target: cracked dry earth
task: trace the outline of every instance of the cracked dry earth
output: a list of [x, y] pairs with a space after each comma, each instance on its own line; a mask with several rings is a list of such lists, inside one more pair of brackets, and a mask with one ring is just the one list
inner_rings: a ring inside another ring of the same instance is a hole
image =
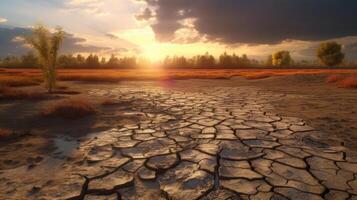
[[[165, 90], [157, 87], [141, 87], [119, 86], [111, 89], [94, 89], [89, 91], [89, 95], [137, 102], [135, 106], [126, 111], [126, 115], [140, 116], [140, 120], [134, 123], [117, 126], [114, 123], [112, 129], [92, 134], [80, 139], [78, 146], [63, 159], [50, 158], [44, 161], [51, 164], [36, 167], [37, 172], [22, 173], [13, 169], [1, 175], [1, 199], [103, 199], [107, 200], [118, 199], [151, 199], [200, 200], [279, 199], [313, 200], [326, 199], [336, 200], [343, 199], [357, 199], [357, 156], [338, 143], [330, 144], [323, 142], [324, 134], [308, 125], [301, 119], [264, 112], [272, 107], [269, 102], [282, 95], [247, 87], [218, 87], [210, 88]], [[48, 178], [36, 180], [36, 176], [44, 176]]]

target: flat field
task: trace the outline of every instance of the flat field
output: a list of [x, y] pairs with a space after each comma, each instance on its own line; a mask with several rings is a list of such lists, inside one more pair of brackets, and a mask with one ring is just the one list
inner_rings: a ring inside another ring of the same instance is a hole
[[0, 90], [0, 199], [190, 199], [294, 199], [347, 199], [357, 194], [357, 109], [356, 70], [142, 70], [59, 70], [58, 88], [51, 94], [47, 94], [41, 83], [41, 76], [39, 70], [0, 69], [0, 83], [4, 85]]
[[[168, 69], [164, 70], [154, 69], [135, 69], [130, 70], [120, 69], [58, 69], [58, 79], [62, 81], [78, 81], [101, 82], [114, 82], [126, 80], [141, 80], [190, 79], [196, 78], [197, 79], [225, 79], [237, 76], [242, 76], [248, 79], [259, 79], [276, 76], [307, 74], [357, 74], [357, 69]], [[37, 69], [4, 69], [0, 69], [0, 84], [27, 85], [35, 84], [41, 80], [41, 72]]]

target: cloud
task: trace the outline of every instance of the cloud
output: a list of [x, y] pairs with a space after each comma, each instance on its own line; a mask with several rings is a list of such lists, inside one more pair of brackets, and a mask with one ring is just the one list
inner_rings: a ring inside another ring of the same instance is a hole
[[63, 53], [70, 53], [87, 52], [93, 53], [103, 51], [109, 50], [112, 48], [106, 47], [102, 47], [91, 45], [84, 44], [86, 41], [86, 39], [78, 37], [73, 36], [75, 35], [69, 34], [67, 33], [63, 42], [63, 45], [61, 51]]
[[0, 23], [6, 23], [8, 20], [4, 18], [1, 18], [0, 16]]
[[[31, 28], [18, 28], [20, 27], [12, 28], [0, 27], [0, 57], [11, 56], [16, 56], [23, 55], [30, 50], [24, 45], [23, 36], [31, 34]], [[84, 44], [86, 43], [86, 39], [74, 36], [74, 35], [67, 33], [63, 42], [62, 48], [61, 49], [61, 53], [70, 53], [72, 54], [82, 52], [94, 53], [104, 51], [108, 51], [112, 48]]]
[[83, 13], [83, 14], [92, 15], [99, 17], [106, 16], [110, 14], [102, 9], [102, 7], [104, 4], [104, 2], [99, 0], [70, 0], [65, 3], [64, 4], [65, 10], [72, 12]]
[[[276, 44], [286, 40], [294, 40], [315, 41], [357, 35], [357, 28], [356, 24], [357, 18], [357, 0], [346, 0], [342, 1], [336, 0], [223, 0], [141, 0], [146, 2], [149, 8], [154, 8], [156, 22], [151, 25], [159, 41], [171, 41], [175, 40], [175, 32], [184, 26], [179, 22], [188, 18], [195, 18], [194, 28], [202, 35], [206, 35], [209, 40], [219, 41], [230, 44], [235, 43], [258, 44]], [[143, 19], [147, 18], [148, 14], [141, 17]]]
[[20, 41], [20, 37], [24, 35], [27, 35], [31, 33], [31, 30], [26, 28], [1, 28], [0, 26], [0, 57], [2, 57], [10, 55], [21, 55], [27, 52], [27, 49], [23, 47], [23, 43], [21, 42]]
[[137, 20], [142, 21], [147, 21], [154, 17], [154, 14], [151, 9], [147, 8], [146, 8], [139, 14], [138, 14], [135, 16]]
[[113, 40], [119, 39], [119, 37], [111, 33], [106, 33], [105, 36]]
[[97, 3], [101, 1], [97, 0], [72, 0], [67, 4], [75, 5], [88, 4], [93, 3]]

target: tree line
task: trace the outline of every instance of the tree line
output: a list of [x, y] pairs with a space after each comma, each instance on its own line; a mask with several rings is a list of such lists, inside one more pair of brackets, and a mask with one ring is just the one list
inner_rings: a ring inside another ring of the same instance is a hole
[[[119, 58], [113, 54], [108, 60], [104, 57], [100, 57], [94, 54], [89, 54], [88, 56], [84, 56], [80, 54], [75, 55], [71, 54], [64, 54], [57, 57], [57, 66], [60, 68], [133, 68], [138, 65], [136, 57], [123, 57]], [[29, 52], [24, 55], [19, 57], [15, 56], [8, 56], [2, 59], [0, 57], [0, 66], [4, 67], [35, 68], [40, 66], [40, 62], [37, 56], [33, 52]]]
[[[232, 69], [236, 68], [279, 67], [321, 67], [321, 64], [328, 66], [337, 66], [344, 62], [344, 56], [341, 45], [335, 42], [327, 42], [321, 44], [317, 51], [317, 57], [319, 61], [294, 61], [291, 56], [289, 51], [279, 51], [269, 55], [267, 61], [260, 61], [248, 58], [248, 56], [244, 54], [240, 56], [235, 54], [228, 54], [225, 52], [216, 58], [212, 55], [208, 53], [201, 55], [197, 55], [190, 58], [183, 56], [168, 56], [162, 61], [161, 65], [166, 68], [223, 68]], [[138, 67], [144, 64], [136, 56], [129, 57], [119, 57], [112, 55], [107, 59], [94, 54], [89, 54], [87, 57], [80, 54], [75, 55], [67, 54], [58, 56], [56, 65], [60, 68], [91, 68], [95, 69], [100, 68], [108, 68], [129, 69]], [[20, 57], [12, 56], [5, 57], [4, 59], [0, 59], [0, 67], [15, 67], [32, 68], [41, 66], [37, 56], [32, 51]]]
[[[339, 65], [344, 62], [345, 55], [342, 51], [342, 46], [339, 44], [335, 42], [331, 41], [332, 42], [327, 42], [321, 43], [319, 47], [317, 49], [317, 57], [318, 59], [321, 63], [322, 64], [326, 66], [335, 66]], [[279, 51], [269, 56], [266, 65], [271, 66], [290, 66], [295, 64], [291, 56], [289, 51]], [[303, 63], [298, 63], [299, 66]]]
[[[80, 67], [87, 68], [112, 67], [132, 68], [138, 66], [137, 57], [129, 57], [117, 58], [114, 54], [107, 60], [96, 55], [91, 54], [86, 57], [79, 54], [77, 56], [69, 55], [58, 55], [65, 33], [59, 26], [52, 32], [46, 27], [42, 25], [34, 26], [32, 34], [25, 37], [26, 42], [36, 52], [36, 56], [31, 52], [19, 58], [13, 56], [0, 60], [0, 66], [12, 67], [38, 67], [42, 72], [46, 87], [50, 94], [56, 85], [57, 67], [70, 68]], [[166, 67], [180, 68], [185, 67], [214, 68], [215, 67], [232, 68], [260, 66], [259, 62], [253, 59], [249, 59], [246, 55], [239, 56], [235, 54], [230, 55], [225, 52], [219, 56], [217, 61], [214, 56], [207, 53], [203, 55], [198, 55], [188, 59], [183, 56], [166, 57], [162, 64]], [[342, 46], [335, 42], [326, 42], [321, 44], [317, 50], [317, 57], [325, 66], [336, 66], [342, 63], [345, 56], [342, 50]], [[277, 66], [282, 67], [292, 65], [293, 61], [288, 51], [279, 51], [269, 56], [268, 61], [261, 66]]]
[[201, 55], [197, 55], [191, 58], [187, 58], [183, 56], [175, 56], [171, 57], [167, 56], [163, 61], [163, 66], [170, 68], [214, 68], [218, 67], [223, 68], [244, 68], [251, 67], [260, 65], [258, 61], [253, 59], [249, 59], [244, 53], [241, 57], [233, 53], [232, 55], [228, 54], [225, 52], [218, 57], [218, 59], [208, 53]]
[[[202, 55], [198, 55], [191, 58], [187, 58], [184, 56], [167, 56], [161, 64], [165, 67], [170, 68], [213, 68], [217, 67], [228, 68], [243, 68], [257, 66], [260, 64], [257, 60], [250, 59], [245, 55], [239, 56], [235, 54], [230, 55], [225, 52], [217, 59], [208, 53]], [[141, 65], [140, 61], [136, 56], [128, 57], [118, 57], [112, 54], [109, 59], [93, 54], [91, 54], [86, 57], [80, 54], [75, 55], [67, 54], [58, 56], [57, 61], [57, 66], [60, 68], [134, 68]], [[4, 59], [0, 59], [0, 66], [9, 67], [26, 67], [31, 68], [38, 67], [40, 64], [35, 54], [29, 51], [27, 54], [20, 57], [12, 56], [5, 57]]]

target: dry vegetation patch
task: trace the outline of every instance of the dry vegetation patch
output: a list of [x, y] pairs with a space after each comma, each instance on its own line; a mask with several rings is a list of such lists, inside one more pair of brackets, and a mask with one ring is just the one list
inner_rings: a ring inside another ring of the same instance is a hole
[[270, 73], [260, 73], [262, 74], [258, 74], [248, 75], [247, 74], [246, 79], [252, 80], [259, 79], [263, 79], [268, 78], [274, 75]]
[[45, 94], [37, 91], [31, 90], [26, 91], [24, 90], [11, 88], [9, 87], [1, 87], [0, 90], [0, 99], [5, 100], [41, 100], [46, 98], [48, 96]]
[[[230, 78], [236, 76], [242, 76], [251, 79], [260, 79], [272, 76], [297, 75], [304, 74], [304, 75], [311, 74], [357, 74], [357, 69], [158, 69], [145, 69], [141, 68], [139, 69], [59, 69], [57, 78], [61, 81], [69, 81], [102, 82], [116, 82], [124, 80], [158, 80], [181, 79], [215, 79]], [[36, 69], [4, 69], [4, 71], [0, 71], [0, 76], [5, 76], [3, 82], [8, 82], [8, 84], [16, 85], [27, 84], [38, 84], [42, 80], [40, 70]], [[1, 83], [1, 77], [0, 79], [0, 85]]]
[[13, 135], [13, 131], [12, 131], [8, 129], [0, 129], [0, 139], [5, 138], [7, 138]]
[[76, 119], [95, 114], [97, 111], [93, 104], [88, 100], [84, 98], [70, 98], [72, 99], [68, 99], [62, 100], [51, 105], [42, 111], [42, 115], [46, 117], [59, 117], [69, 119]]
[[345, 78], [340, 81], [339, 80], [338, 86], [342, 88], [357, 88], [357, 77], [347, 77]]
[[50, 93], [52, 94], [57, 94], [62, 95], [60, 94], [67, 95], [75, 95], [80, 94], [80, 92], [71, 90], [55, 90]]
[[331, 75], [327, 77], [326, 78], [326, 83], [333, 83], [337, 84], [338, 87], [343, 88], [357, 88], [357, 76], [351, 76], [335, 75]]
[[69, 86], [57, 85], [55, 89], [61, 90], [65, 90], [69, 88], [67, 87]]
[[344, 77], [341, 75], [331, 75], [326, 78], [326, 83], [335, 83], [342, 80]]
[[108, 98], [107, 98], [101, 101], [101, 103], [102, 106], [110, 106], [119, 104], [120, 103], [112, 99]]
[[40, 85], [42, 81], [38, 78], [34, 78], [20, 75], [0, 75], [0, 85], [11, 86], [17, 87], [22, 86], [27, 86]]

